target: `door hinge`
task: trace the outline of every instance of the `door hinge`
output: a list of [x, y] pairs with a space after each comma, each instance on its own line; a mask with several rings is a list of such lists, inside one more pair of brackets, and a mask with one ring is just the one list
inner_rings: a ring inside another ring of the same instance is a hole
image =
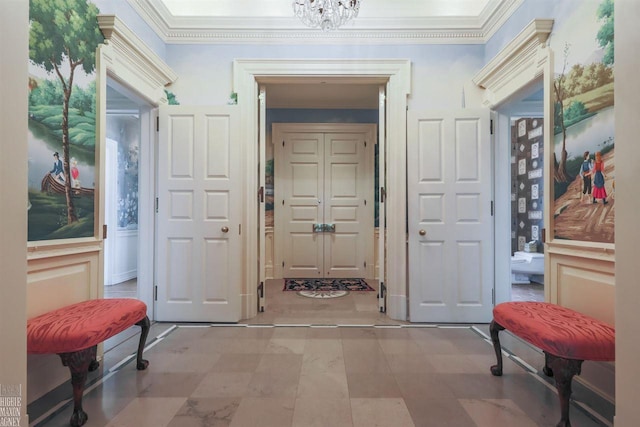
[[157, 196], [155, 199], [155, 213], [158, 213], [159, 209], [159, 199]]
[[492, 291], [492, 304], [495, 305], [495, 288], [493, 288]]
[[260, 203], [264, 203], [264, 188], [265, 187], [261, 186], [258, 191], [258, 196]]
[[283, 139], [282, 144], [283, 148], [285, 146], [285, 142]]
[[108, 228], [107, 224], [103, 224], [103, 239], [107, 239], [108, 232]]
[[368, 142], [364, 141], [364, 146], [367, 147], [367, 143]]
[[367, 203], [366, 198], [364, 201], [364, 204], [366, 207]]
[[282, 266], [284, 269], [285, 264], [284, 260], [283, 262], [282, 260]]
[[542, 230], [542, 243], [545, 243], [546, 241], [546, 230], [544, 227]]
[[490, 212], [491, 212], [491, 216], [494, 216], [494, 201], [491, 201]]
[[239, 224], [239, 235], [241, 235], [241, 224]]
[[159, 117], [156, 117], [156, 131], [159, 132]]
[[490, 134], [493, 135], [494, 133], [494, 123], [493, 119], [490, 119]]
[[364, 268], [368, 267], [367, 266], [367, 262], [365, 260], [364, 262]]
[[386, 199], [386, 191], [384, 187], [380, 187], [380, 203], [384, 203]]
[[158, 287], [156, 286], [158, 285], [154, 286], [154, 301], [157, 301]]

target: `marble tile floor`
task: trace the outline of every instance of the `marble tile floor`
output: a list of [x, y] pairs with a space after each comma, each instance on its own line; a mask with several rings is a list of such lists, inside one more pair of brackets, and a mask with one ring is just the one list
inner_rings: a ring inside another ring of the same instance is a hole
[[[335, 327], [176, 325], [155, 323], [145, 356], [151, 363], [147, 371], [136, 371], [132, 357], [138, 337], [132, 338], [106, 354], [100, 370], [91, 374], [83, 405], [89, 416], [88, 427], [275, 426], [393, 426], [554, 426], [559, 417], [559, 406], [554, 388], [536, 373], [528, 370], [515, 358], [505, 359], [504, 377], [492, 377], [487, 369], [495, 359], [482, 327]], [[587, 408], [588, 391], [576, 387], [571, 412], [573, 426], [612, 426], [611, 420], [599, 412], [599, 407]], [[31, 411], [32, 426], [67, 426], [72, 408], [67, 397], [60, 402], [50, 402], [50, 408], [36, 419]]]
[[[488, 325], [419, 325], [393, 321], [378, 311], [375, 292], [356, 293], [330, 300], [316, 300], [302, 297], [293, 292], [282, 292], [281, 281], [268, 284], [265, 312], [250, 321], [231, 325], [153, 323], [144, 356], [151, 362], [147, 371], [137, 371], [133, 362], [138, 338], [137, 330], [129, 331], [129, 338], [113, 346], [105, 354], [99, 370], [90, 374], [83, 405], [89, 416], [88, 427], [179, 427], [202, 426], [262, 427], [313, 426], [329, 427], [350, 426], [458, 426], [462, 427], [531, 426], [554, 426], [559, 419], [559, 405], [553, 383], [539, 372], [544, 359], [539, 351], [507, 333], [500, 334], [506, 352], [504, 376], [492, 377], [488, 367], [496, 362], [488, 336]], [[573, 427], [612, 426], [614, 405], [574, 380], [574, 400], [570, 406]], [[66, 383], [28, 406], [32, 427], [66, 427], [72, 411], [70, 384]]]

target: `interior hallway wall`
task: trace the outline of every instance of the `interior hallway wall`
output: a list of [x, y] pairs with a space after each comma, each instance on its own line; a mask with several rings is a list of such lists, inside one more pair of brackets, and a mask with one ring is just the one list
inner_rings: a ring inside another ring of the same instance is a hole
[[17, 386], [19, 390], [16, 397], [21, 397], [21, 413], [20, 426], [25, 427], [29, 424], [26, 415], [26, 315], [27, 263], [26, 259], [27, 237], [27, 131], [28, 110], [27, 106], [28, 46], [28, 0], [4, 0], [0, 7], [0, 92], [0, 126], [2, 130], [3, 154], [0, 158], [0, 271], [2, 275], [0, 286], [0, 387]]
[[637, 142], [638, 128], [638, 111], [640, 111], [640, 83], [637, 72], [640, 68], [640, 2], [633, 0], [615, 0], [616, 64], [615, 94], [616, 98], [615, 118], [617, 139], [628, 142], [619, 145], [616, 163], [617, 192], [616, 243], [616, 413], [615, 427], [630, 427], [640, 425], [640, 408], [638, 404], [640, 393], [640, 368], [637, 361], [640, 350], [640, 322], [638, 318], [638, 308], [640, 304], [640, 287], [637, 282], [640, 275], [640, 263], [638, 263], [637, 244], [640, 239], [640, 231], [637, 212], [640, 211], [640, 200], [637, 189], [640, 153], [640, 146]]
[[[484, 58], [484, 49], [482, 45], [301, 45], [260, 45], [256, 44], [216, 45], [180, 45], [167, 45], [167, 64], [181, 77], [172, 85], [171, 90], [183, 105], [222, 105], [226, 104], [233, 89], [233, 60], [238, 59], [258, 59], [262, 58], [277, 59], [305, 58], [314, 59], [410, 59], [412, 64], [411, 96], [408, 101], [410, 108], [460, 108], [464, 101], [467, 107], [480, 106], [480, 91], [471, 82], [474, 73], [482, 67]], [[238, 103], [247, 102], [239, 98]]]

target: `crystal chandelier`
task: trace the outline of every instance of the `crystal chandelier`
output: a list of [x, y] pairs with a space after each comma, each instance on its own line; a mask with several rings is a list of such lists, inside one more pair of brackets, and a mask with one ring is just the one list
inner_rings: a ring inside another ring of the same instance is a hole
[[336, 29], [350, 20], [358, 16], [360, 5], [360, 0], [293, 0], [293, 6], [294, 14], [306, 25], [313, 28], [320, 28], [324, 31], [328, 31]]

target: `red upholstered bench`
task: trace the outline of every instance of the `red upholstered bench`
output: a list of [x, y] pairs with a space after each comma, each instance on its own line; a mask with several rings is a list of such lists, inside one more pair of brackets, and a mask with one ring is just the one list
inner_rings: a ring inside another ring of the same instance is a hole
[[68, 366], [70, 370], [74, 401], [74, 409], [70, 422], [72, 426], [82, 426], [89, 418], [82, 408], [82, 397], [88, 372], [97, 369], [99, 365], [96, 359], [96, 352], [98, 344], [134, 325], [141, 326], [142, 330], [137, 353], [137, 370], [145, 370], [149, 362], [141, 358], [150, 326], [146, 311], [147, 307], [141, 300], [121, 298], [123, 299], [94, 299], [67, 306], [30, 319], [27, 323], [27, 352], [34, 354], [46, 354], [55, 353], [59, 355], [64, 366]]
[[584, 360], [601, 361], [615, 361], [615, 331], [613, 327], [600, 321], [567, 308], [554, 304], [538, 302], [508, 302], [497, 305], [493, 311], [493, 320], [490, 326], [490, 332], [498, 363], [490, 368], [494, 376], [502, 376], [502, 354], [498, 335], [500, 331], [505, 329], [542, 350], [545, 355], [545, 365], [542, 371], [548, 376], [554, 376], [561, 406], [561, 418], [556, 427], [569, 427], [569, 401], [572, 390], [572, 378], [581, 372], [581, 365]]

